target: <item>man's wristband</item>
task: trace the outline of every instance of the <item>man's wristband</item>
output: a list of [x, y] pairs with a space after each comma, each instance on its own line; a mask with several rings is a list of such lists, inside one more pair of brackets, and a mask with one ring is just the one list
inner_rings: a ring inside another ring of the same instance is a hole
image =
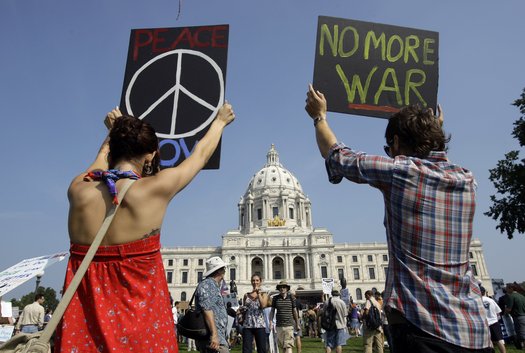
[[318, 117], [316, 118], [315, 118], [313, 122], [314, 126], [316, 126], [320, 121], [325, 120], [327, 119], [324, 117]]

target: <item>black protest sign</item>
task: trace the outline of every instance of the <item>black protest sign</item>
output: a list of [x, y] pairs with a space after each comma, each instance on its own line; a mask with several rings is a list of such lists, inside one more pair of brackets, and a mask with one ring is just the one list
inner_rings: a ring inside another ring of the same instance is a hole
[[[224, 101], [229, 25], [172, 28], [132, 29], [121, 101], [121, 110], [150, 123], [155, 129], [160, 142], [161, 167], [171, 167], [179, 164], [190, 155], [198, 141], [203, 137]], [[220, 143], [207, 164], [204, 169], [218, 169], [220, 164]]]
[[314, 88], [326, 95], [329, 111], [386, 118], [406, 105], [418, 103], [424, 107], [435, 108], [437, 104], [438, 76], [438, 52], [439, 36], [437, 32], [345, 19], [320, 16], [318, 22], [314, 75]]

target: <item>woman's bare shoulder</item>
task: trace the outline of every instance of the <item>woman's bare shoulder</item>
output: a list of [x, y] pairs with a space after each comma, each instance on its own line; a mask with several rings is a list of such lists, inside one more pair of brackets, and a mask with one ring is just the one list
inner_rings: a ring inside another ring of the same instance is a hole
[[82, 173], [75, 177], [70, 184], [67, 192], [68, 198], [71, 202], [79, 203], [83, 203], [94, 198], [99, 198], [102, 196], [101, 192], [102, 188], [100, 186], [101, 182], [97, 181], [93, 181], [86, 178], [86, 173]]

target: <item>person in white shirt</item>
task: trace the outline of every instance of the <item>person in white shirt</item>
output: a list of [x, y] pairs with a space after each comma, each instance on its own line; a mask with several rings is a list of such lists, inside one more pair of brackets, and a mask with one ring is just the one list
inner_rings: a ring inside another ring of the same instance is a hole
[[21, 315], [17, 323], [16, 328], [17, 332], [30, 333], [34, 333], [41, 329], [42, 329], [44, 321], [45, 311], [42, 305], [45, 300], [43, 294], [36, 294], [34, 303], [25, 306]]
[[490, 330], [491, 340], [501, 353], [506, 353], [506, 350], [502, 333], [500, 325], [498, 319], [499, 314], [502, 312], [501, 309], [495, 301], [491, 298], [487, 296], [486, 290], [484, 287], [480, 287], [483, 303], [486, 310], [488, 324]]

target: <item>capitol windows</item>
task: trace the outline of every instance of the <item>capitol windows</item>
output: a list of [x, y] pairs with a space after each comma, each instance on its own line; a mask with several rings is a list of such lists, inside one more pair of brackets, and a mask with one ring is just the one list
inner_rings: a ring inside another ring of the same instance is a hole
[[262, 219], [262, 210], [261, 208], [257, 208], [257, 219], [260, 220]]
[[199, 266], [203, 266], [203, 259], [198, 259], [198, 264]]
[[294, 279], [302, 279], [306, 278], [305, 275], [305, 262], [303, 258], [299, 256], [298, 256], [294, 258], [293, 263], [294, 269], [293, 267]]
[[182, 274], [181, 279], [182, 277], [182, 281], [180, 282], [184, 283], [188, 283], [188, 273], [187, 271], [183, 271]]
[[169, 259], [168, 262], [168, 266], [173, 266], [173, 259]]
[[185, 291], [184, 291], [182, 292], [181, 293], [181, 301], [185, 301], [187, 300], [187, 296]]
[[357, 263], [358, 261], [358, 257], [355, 255], [353, 255], [352, 258], [352, 262]]
[[474, 276], [478, 276], [478, 273], [477, 268], [475, 264], [471, 264], [471, 266], [472, 272]]
[[172, 283], [173, 281], [173, 271], [167, 271], [166, 273], [166, 277], [167, 283]]
[[361, 300], [363, 299], [362, 294], [362, 292], [360, 288], [357, 288], [356, 291], [356, 300]]
[[236, 269], [234, 268], [230, 268], [230, 274], [229, 279], [234, 281], [235, 279], [236, 281]]
[[200, 283], [203, 279], [203, 273], [202, 271], [198, 271], [197, 274], [197, 282]]
[[388, 255], [384, 254], [383, 256], [383, 260], [384, 262], [388, 262]]
[[183, 266], [188, 266], [188, 259], [184, 259], [183, 262]]
[[353, 268], [353, 272], [354, 280], [359, 280], [360, 278], [360, 273], [359, 268]]
[[264, 277], [263, 267], [263, 263], [261, 259], [257, 257], [251, 261], [251, 275], [256, 274], [260, 276]]
[[342, 263], [343, 261], [342, 256], [337, 256], [337, 261], [338, 263]]
[[282, 258], [278, 257], [277, 257], [273, 259], [272, 263], [272, 267], [273, 279], [282, 279], [282, 276], [284, 272], [284, 263]]
[[371, 267], [368, 268], [369, 275], [369, 279], [376, 279], [375, 270], [375, 268]]
[[279, 216], [279, 208], [277, 207], [272, 207], [272, 218], [276, 218], [274, 217]]
[[289, 209], [289, 219], [294, 219], [294, 210], [291, 206]]
[[321, 277], [324, 278], [328, 278], [327, 269], [327, 267], [325, 266], [321, 266]]
[[344, 277], [344, 269], [340, 268], [338, 270], [338, 276], [339, 280], [342, 280]]
[[368, 262], [373, 262], [373, 256], [372, 255], [369, 255], [367, 256]]

